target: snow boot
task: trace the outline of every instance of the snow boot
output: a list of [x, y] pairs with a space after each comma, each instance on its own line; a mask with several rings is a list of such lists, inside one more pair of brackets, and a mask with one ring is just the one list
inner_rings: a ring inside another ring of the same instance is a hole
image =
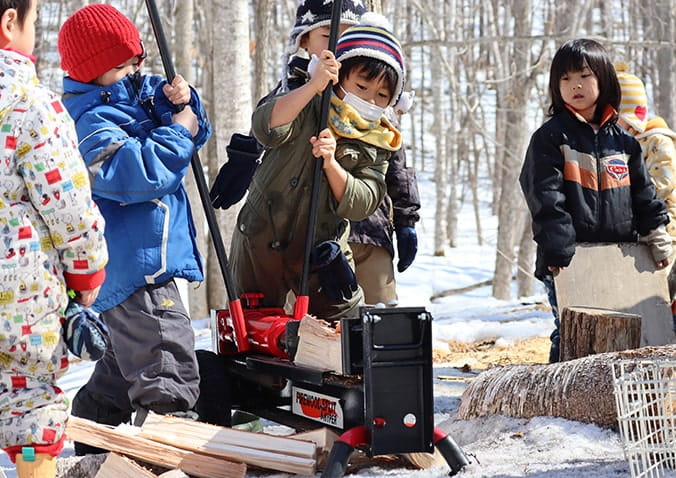
[[54, 478], [56, 475], [56, 457], [43, 453], [34, 453], [33, 447], [24, 447], [21, 453], [16, 455], [16, 470], [18, 478]]
[[559, 343], [555, 343], [553, 341], [550, 348], [549, 357], [549, 363], [555, 363], [560, 361], [560, 348]]
[[231, 388], [231, 381], [227, 371], [226, 357], [207, 350], [196, 350], [196, 355], [199, 366], [200, 380], [200, 395], [193, 409], [199, 414], [199, 421], [216, 425], [229, 427], [231, 423], [231, 411], [232, 405]]
[[260, 417], [248, 412], [240, 410], [235, 410], [232, 415], [232, 423], [231, 427], [234, 429], [258, 433], [262, 433], [264, 429]]
[[555, 363], [560, 361], [560, 337], [559, 322], [557, 318], [555, 321], [556, 329], [552, 332], [550, 336], [551, 344], [549, 356], [549, 363]]
[[[175, 410], [177, 411], [161, 412], [153, 412], [159, 415], [164, 415], [196, 421], [199, 421], [199, 416], [196, 411], [190, 410]], [[151, 410], [143, 407], [139, 407], [136, 411], [134, 416], [133, 425], [141, 428]]]
[[[73, 400], [71, 414], [74, 416], [94, 421], [100, 424], [116, 426], [131, 421], [131, 410], [123, 410], [112, 404], [110, 400], [103, 396], [89, 391], [84, 385], [77, 393]], [[103, 449], [78, 442], [74, 442], [74, 448], [76, 456], [81, 456], [89, 454], [94, 454], [107, 453], [108, 450]]]

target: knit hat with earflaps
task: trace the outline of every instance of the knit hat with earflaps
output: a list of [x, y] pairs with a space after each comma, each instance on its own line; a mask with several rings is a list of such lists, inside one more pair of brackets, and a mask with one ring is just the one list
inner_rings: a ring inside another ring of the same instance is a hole
[[[292, 55], [299, 49], [302, 36], [312, 30], [321, 26], [329, 26], [331, 22], [331, 17], [333, 2], [332, 0], [303, 0], [296, 9], [296, 22], [290, 34], [290, 39], [287, 48], [287, 54]], [[355, 25], [359, 23], [359, 19], [367, 10], [363, 0], [343, 0], [340, 23], [350, 25]]]
[[58, 48], [61, 58], [61, 68], [73, 79], [84, 83], [88, 83], [110, 70], [136, 56], [145, 57], [145, 52], [139, 32], [135, 25], [119, 11], [110, 5], [102, 4], [93, 4], [81, 8], [65, 21], [58, 34]]
[[623, 62], [619, 61], [614, 63], [615, 68], [621, 89], [621, 101], [619, 115], [624, 120], [634, 129], [640, 133], [644, 132], [647, 124], [647, 97], [644, 84], [639, 78], [629, 72], [629, 66]]
[[404, 57], [400, 43], [390, 31], [389, 23], [381, 14], [369, 13], [362, 17], [362, 23], [349, 28], [340, 36], [336, 48], [336, 59], [340, 62], [353, 57], [364, 57], [377, 59], [391, 66], [397, 74], [397, 84], [389, 106], [395, 105], [399, 99], [403, 90], [405, 79]]

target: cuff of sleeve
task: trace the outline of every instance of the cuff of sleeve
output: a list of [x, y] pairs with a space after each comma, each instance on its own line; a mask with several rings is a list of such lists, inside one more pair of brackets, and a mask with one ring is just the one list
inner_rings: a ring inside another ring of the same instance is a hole
[[167, 111], [161, 115], [160, 121], [163, 126], [168, 126], [172, 124], [173, 124], [173, 113], [169, 111]]
[[641, 237], [640, 241], [645, 243], [649, 246], [653, 259], [657, 262], [663, 261], [671, 256], [672, 252], [672, 243], [670, 234], [666, 230], [665, 226], [659, 226], [659, 227], [651, 231], [646, 235]]
[[411, 227], [415, 228], [416, 223], [418, 219], [412, 218], [407, 218], [405, 219], [398, 219], [400, 220], [395, 219], [394, 222], [394, 226], [395, 228], [406, 227]]
[[103, 269], [91, 274], [76, 274], [64, 272], [64, 278], [65, 278], [67, 287], [76, 291], [89, 290], [93, 289], [101, 285], [105, 279], [105, 269]]
[[547, 266], [562, 267], [567, 267], [569, 266], [573, 256], [571, 255], [563, 255], [555, 253], [550, 253], [544, 252], [544, 259], [543, 263]]
[[43, 445], [29, 444], [31, 445], [18, 445], [9, 447], [4, 449], [11, 459], [12, 463], [16, 463], [16, 456], [22, 453], [22, 449], [25, 447], [30, 447], [34, 449], [35, 454], [47, 454], [55, 457], [59, 455], [64, 447], [65, 435], [63, 435], [56, 443]]

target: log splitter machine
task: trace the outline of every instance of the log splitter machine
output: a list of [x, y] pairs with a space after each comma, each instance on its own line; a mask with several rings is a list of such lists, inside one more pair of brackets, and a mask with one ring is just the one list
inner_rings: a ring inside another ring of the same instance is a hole
[[[254, 293], [244, 294], [245, 309], [237, 297], [225, 251], [199, 158], [195, 152], [192, 159], [192, 168], [229, 298], [228, 309], [213, 311], [214, 349], [222, 358], [231, 396], [230, 404], [225, 398], [223, 405], [229, 409], [232, 405], [299, 430], [328, 426], [342, 433], [334, 444], [321, 476], [325, 478], [341, 477], [345, 474], [349, 458], [357, 446], [370, 456], [422, 452], [432, 453], [435, 446], [450, 466], [450, 474], [455, 475], [470, 463], [463, 451], [447, 433], [435, 427], [433, 414], [431, 316], [424, 308], [388, 308], [360, 307], [359, 317], [341, 319], [342, 373], [296, 365], [293, 361], [300, 321], [308, 312], [309, 246], [306, 252], [300, 295], [297, 299], [293, 315], [287, 315], [283, 309], [259, 307], [259, 296]], [[155, 1], [145, 1], [168, 81], [174, 78], [175, 72]], [[329, 48], [335, 52], [342, 0], [333, 0]], [[312, 201], [306, 244], [312, 244], [317, 201]], [[320, 125], [326, 123], [330, 98], [330, 84], [323, 95]], [[313, 194], [317, 196], [322, 170], [321, 158], [316, 158]]]

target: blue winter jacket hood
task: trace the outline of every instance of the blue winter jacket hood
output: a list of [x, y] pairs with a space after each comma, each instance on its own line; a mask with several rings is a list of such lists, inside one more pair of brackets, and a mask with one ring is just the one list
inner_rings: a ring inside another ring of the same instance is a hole
[[211, 129], [197, 94], [193, 90], [190, 106], [199, 118], [199, 131], [194, 139], [183, 125], [171, 123], [175, 109], [162, 92], [164, 81], [160, 76], [128, 76], [106, 87], [78, 82], [68, 77], [64, 79], [64, 103], [76, 123], [80, 151], [84, 157], [90, 176], [93, 196], [106, 220], [107, 227], [105, 233], [110, 259], [106, 269], [106, 280], [93, 307], [99, 311], [105, 311], [121, 303], [140, 287], [179, 277], [191, 281], [203, 281], [201, 260], [196, 243], [196, 232], [183, 182], [194, 151], [202, 146], [211, 134]]

